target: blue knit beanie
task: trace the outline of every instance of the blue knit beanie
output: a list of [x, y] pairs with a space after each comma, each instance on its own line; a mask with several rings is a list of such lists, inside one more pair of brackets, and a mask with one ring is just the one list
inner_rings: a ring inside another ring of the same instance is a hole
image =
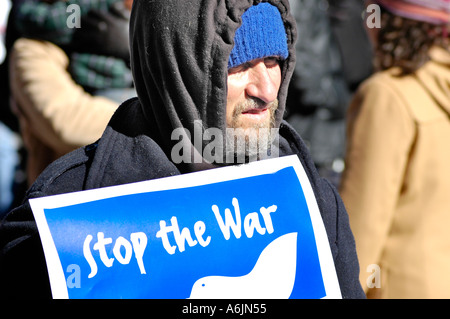
[[272, 56], [277, 56], [285, 60], [289, 55], [288, 51], [286, 31], [279, 10], [274, 6], [266, 2], [263, 2], [255, 6], [250, 7], [242, 16], [242, 24], [237, 30], [234, 38], [235, 44], [228, 61], [228, 69], [256, 59]]

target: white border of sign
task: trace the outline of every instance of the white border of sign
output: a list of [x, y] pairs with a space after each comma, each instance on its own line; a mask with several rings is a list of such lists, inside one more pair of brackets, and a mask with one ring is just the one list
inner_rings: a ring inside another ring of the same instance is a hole
[[120, 196], [158, 191], [184, 188], [204, 185], [273, 173], [288, 167], [293, 167], [301, 184], [310, 214], [318, 252], [320, 265], [324, 282], [327, 299], [338, 299], [342, 298], [335, 268], [325, 228], [319, 210], [314, 193], [306, 173], [297, 156], [293, 155], [279, 158], [259, 161], [243, 165], [227, 167], [147, 181], [84, 191], [32, 199], [30, 203], [40, 234], [47, 265], [53, 298], [58, 299], [68, 299], [68, 289], [60, 260], [44, 214], [44, 209], [58, 208], [68, 206]]

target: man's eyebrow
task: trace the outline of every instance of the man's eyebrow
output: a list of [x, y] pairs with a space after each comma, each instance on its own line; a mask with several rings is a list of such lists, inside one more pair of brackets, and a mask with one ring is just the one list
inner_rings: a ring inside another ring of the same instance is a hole
[[228, 71], [229, 75], [231, 73], [239, 72], [243, 70], [245, 70], [253, 66], [253, 65], [250, 60], [246, 62], [231, 68]]
[[278, 62], [281, 61], [281, 57], [279, 56], [274, 56], [269, 56], [245, 62], [241, 64], [229, 69], [228, 72], [229, 73], [239, 72], [239, 71], [247, 69], [252, 67], [258, 63], [257, 61], [260, 61], [273, 60]]

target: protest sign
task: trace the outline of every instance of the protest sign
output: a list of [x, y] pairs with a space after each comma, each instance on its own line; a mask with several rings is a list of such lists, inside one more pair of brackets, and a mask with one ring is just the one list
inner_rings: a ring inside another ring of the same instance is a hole
[[304, 169], [295, 155], [237, 166], [228, 167], [143, 182], [33, 199], [30, 202], [40, 234], [48, 269], [53, 298], [177, 298], [340, 298], [341, 294], [327, 237], [314, 194]]

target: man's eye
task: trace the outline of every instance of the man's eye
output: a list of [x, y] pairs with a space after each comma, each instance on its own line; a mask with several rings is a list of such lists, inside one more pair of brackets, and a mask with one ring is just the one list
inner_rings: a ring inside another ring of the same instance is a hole
[[266, 66], [267, 67], [271, 67], [278, 66], [280, 61], [281, 60], [277, 57], [268, 57], [270, 58], [265, 58], [264, 62]]

